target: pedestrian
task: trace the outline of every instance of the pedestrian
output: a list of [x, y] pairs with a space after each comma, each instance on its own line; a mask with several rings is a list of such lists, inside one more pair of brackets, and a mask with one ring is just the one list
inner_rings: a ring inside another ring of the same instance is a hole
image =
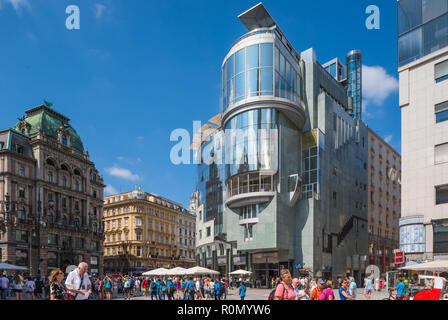
[[350, 295], [348, 289], [348, 284], [346, 279], [345, 279], [343, 280], [342, 281], [339, 290], [339, 294], [340, 300], [355, 300], [355, 298]]
[[42, 295], [42, 283], [41, 279], [35, 279], [35, 297], [39, 299], [41, 299]]
[[298, 300], [309, 300], [310, 298], [310, 288], [309, 283], [305, 282], [304, 286], [302, 287], [301, 288], [298, 293]]
[[370, 300], [371, 296], [372, 289], [373, 285], [372, 278], [370, 277], [368, 278], [366, 278], [365, 285], [365, 287], [364, 294], [367, 300]]
[[239, 287], [238, 290], [239, 295], [241, 300], [244, 300], [246, 295], [247, 288], [244, 283], [245, 282], [241, 282]]
[[187, 295], [187, 299], [190, 300], [194, 300], [195, 290], [195, 285], [193, 281], [193, 278], [190, 277], [188, 282], [186, 284], [185, 288], [184, 295]]
[[281, 283], [277, 285], [274, 296], [274, 300], [295, 300], [296, 296], [294, 289], [292, 286], [292, 280], [290, 272], [286, 269], [282, 269], [280, 275], [281, 279]]
[[106, 297], [107, 300], [111, 300], [112, 286], [113, 286], [112, 281], [109, 277], [109, 276], [106, 275], [105, 280], [104, 278], [105, 283], [105, 287], [104, 285]]
[[334, 300], [333, 285], [332, 281], [330, 280], [329, 279], [326, 283], [326, 287], [320, 294], [318, 300]]
[[9, 291], [9, 280], [6, 276], [6, 272], [4, 272], [3, 271], [2, 276], [0, 279], [0, 299], [2, 300], [6, 300], [8, 289]]
[[357, 285], [353, 277], [350, 277], [349, 288], [348, 286], [349, 295], [354, 299], [352, 300], [356, 300], [357, 289]]
[[19, 273], [14, 277], [14, 281], [13, 285], [14, 291], [16, 298], [16, 300], [22, 300], [22, 295], [24, 282], [21, 273]]
[[118, 289], [119, 285], [117, 279], [114, 279], [113, 282], [113, 293], [112, 297], [114, 298], [118, 296]]
[[215, 299], [217, 300], [221, 300], [221, 298], [223, 287], [222, 283], [219, 278], [216, 278], [215, 281]]
[[211, 289], [210, 286], [210, 282], [208, 278], [207, 277], [204, 281], [204, 290], [205, 300], [210, 300]]
[[311, 292], [317, 287], [318, 283], [318, 279], [316, 278], [312, 278], [310, 288]]
[[299, 300], [298, 297], [300, 282], [301, 281], [297, 278], [294, 278], [292, 281], [292, 286], [294, 290], [296, 296], [295, 300]]
[[215, 281], [212, 277], [210, 281], [211, 295], [211, 299], [214, 300], [216, 299], [215, 292]]
[[88, 266], [86, 262], [81, 262], [76, 269], [69, 273], [65, 282], [65, 286], [72, 292], [74, 293], [73, 300], [87, 300], [89, 295], [91, 294], [91, 290], [92, 284], [90, 280], [87, 272], [88, 270]]
[[156, 279], [152, 279], [151, 283], [150, 284], [150, 290], [151, 296], [151, 300], [154, 300], [155, 297], [157, 301], [157, 284], [155, 280]]
[[228, 278], [224, 278], [223, 285], [224, 283], [224, 289], [223, 293], [224, 299], [227, 299], [228, 290], [229, 286], [229, 283], [227, 279]]
[[[321, 279], [317, 280], [316, 281], [316, 286], [311, 290], [310, 299], [311, 300], [319, 300], [319, 297], [324, 288], [324, 281]], [[312, 280], [315, 281], [315, 279]]]
[[180, 278], [176, 278], [175, 283], [176, 292], [175, 297], [176, 300], [180, 300], [180, 293], [182, 289], [181, 286], [182, 284]]
[[123, 277], [123, 291], [125, 301], [126, 299], [130, 300], [130, 296], [131, 286], [132, 281], [130, 277], [126, 275], [127, 276]]
[[29, 300], [34, 300], [35, 282], [29, 277], [25, 282], [25, 287], [26, 299]]
[[100, 278], [96, 278], [95, 280], [94, 278], [94, 293], [98, 300], [102, 300], [103, 297], [102, 292], [102, 282]]
[[59, 269], [55, 269], [51, 272], [49, 281], [50, 285], [50, 300], [67, 300], [68, 298], [67, 292], [66, 288], [62, 282], [64, 278], [64, 273]]
[[397, 290], [396, 299], [397, 300], [403, 300], [403, 299], [405, 296], [405, 285], [400, 278], [398, 278], [398, 282], [395, 288]]

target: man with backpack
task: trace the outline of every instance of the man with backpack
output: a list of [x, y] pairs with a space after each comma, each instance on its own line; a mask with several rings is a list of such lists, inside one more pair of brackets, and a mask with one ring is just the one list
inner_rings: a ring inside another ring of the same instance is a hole
[[129, 276], [125, 276], [123, 279], [123, 289], [124, 297], [125, 301], [126, 299], [130, 300], [130, 295], [132, 284], [132, 280]]
[[191, 276], [186, 284], [184, 292], [184, 297], [187, 296], [187, 300], [194, 300], [195, 289], [195, 285]]
[[292, 286], [292, 278], [290, 273], [288, 269], [282, 269], [280, 275], [282, 281], [278, 284], [274, 290], [272, 290], [269, 296], [268, 300], [294, 300], [296, 299], [296, 295]]
[[154, 300], [154, 296], [155, 297], [157, 301], [157, 284], [155, 279], [152, 279], [151, 283], [150, 284], [150, 290], [151, 296], [151, 300]]

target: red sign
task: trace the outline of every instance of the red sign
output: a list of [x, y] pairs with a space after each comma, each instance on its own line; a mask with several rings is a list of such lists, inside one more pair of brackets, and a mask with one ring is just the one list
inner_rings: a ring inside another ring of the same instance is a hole
[[404, 252], [402, 251], [396, 251], [395, 254], [395, 264], [403, 264], [404, 262]]

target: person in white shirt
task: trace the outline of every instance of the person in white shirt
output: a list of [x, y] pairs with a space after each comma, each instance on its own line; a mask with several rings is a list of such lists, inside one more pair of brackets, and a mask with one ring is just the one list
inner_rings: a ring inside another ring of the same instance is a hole
[[6, 276], [6, 272], [5, 271], [2, 275], [2, 276], [0, 279], [0, 299], [2, 300], [6, 300], [7, 293], [9, 289], [9, 280]]
[[69, 273], [65, 282], [66, 287], [70, 289], [70, 291], [74, 293], [73, 300], [87, 300], [91, 292], [91, 282], [87, 273], [88, 267], [87, 263], [81, 262], [78, 267], [78, 268]]
[[34, 281], [30, 278], [26, 280], [25, 285], [25, 289], [26, 295], [28, 300], [34, 300], [34, 295], [35, 285]]

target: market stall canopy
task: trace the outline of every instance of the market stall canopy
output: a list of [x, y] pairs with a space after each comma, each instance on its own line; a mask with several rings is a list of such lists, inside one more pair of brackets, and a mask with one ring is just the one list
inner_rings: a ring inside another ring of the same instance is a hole
[[240, 269], [235, 271], [234, 271], [228, 274], [231, 275], [249, 275], [253, 273], [250, 271], [248, 271]]
[[202, 267], [197, 266], [195, 267], [190, 268], [186, 270], [185, 271], [185, 275], [217, 275], [221, 274], [217, 271], [216, 271]]
[[436, 260], [430, 262], [412, 265], [401, 268], [403, 270], [426, 271], [440, 272], [444, 272], [448, 271], [448, 260]]
[[23, 267], [10, 264], [4, 263], [0, 263], [0, 270], [29, 270], [25, 267]]
[[156, 269], [142, 273], [142, 275], [146, 276], [153, 275], [163, 275], [169, 270], [164, 268], [163, 268], [160, 268]]

